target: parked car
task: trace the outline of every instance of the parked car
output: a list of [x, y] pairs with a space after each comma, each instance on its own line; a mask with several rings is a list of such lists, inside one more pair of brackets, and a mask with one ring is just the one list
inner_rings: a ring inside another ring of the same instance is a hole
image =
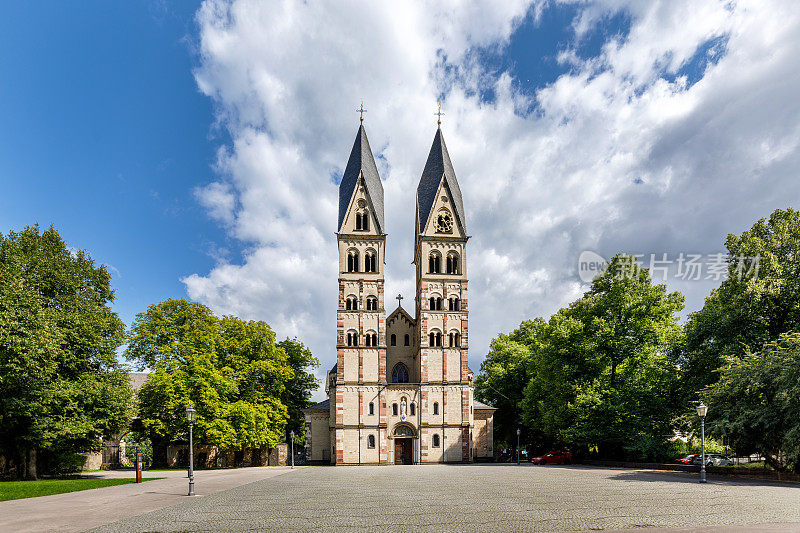
[[710, 458], [712, 466], [733, 466], [734, 462], [729, 456], [721, 454], [713, 454]]
[[683, 464], [693, 464], [694, 459], [700, 456], [699, 454], [689, 454], [684, 457], [676, 459], [676, 462]]
[[[730, 466], [735, 465], [733, 461], [729, 456], [721, 454], [706, 454], [706, 466]], [[698, 465], [702, 465], [702, 456], [698, 455], [694, 460], [693, 458], [692, 464]]]
[[566, 452], [552, 452], [542, 456], [532, 457], [530, 462], [534, 464], [544, 465], [547, 464], [572, 464], [572, 457], [570, 453]]

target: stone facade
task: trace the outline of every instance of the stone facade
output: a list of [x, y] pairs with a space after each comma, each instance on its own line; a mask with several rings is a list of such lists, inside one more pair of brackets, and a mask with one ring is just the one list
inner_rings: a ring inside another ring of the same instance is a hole
[[306, 458], [315, 463], [364, 464], [467, 462], [493, 457], [493, 408], [474, 401], [473, 373], [468, 366], [468, 318], [467, 239], [462, 198], [440, 129], [436, 134], [418, 189], [414, 257], [417, 281], [413, 317], [400, 304], [386, 317], [384, 285], [385, 232], [383, 210], [383, 190], [363, 126], [360, 127], [340, 186], [339, 225], [337, 235], [339, 255], [338, 301], [336, 324], [336, 364], [327, 376], [326, 389], [329, 399], [306, 410]]

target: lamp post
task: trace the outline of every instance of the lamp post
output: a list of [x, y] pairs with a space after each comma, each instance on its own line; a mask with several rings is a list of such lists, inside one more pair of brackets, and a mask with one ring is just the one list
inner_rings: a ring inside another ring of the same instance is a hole
[[196, 410], [191, 406], [186, 407], [186, 416], [189, 426], [189, 496], [195, 496], [194, 487], [193, 464], [193, 425], [196, 415]]
[[293, 449], [294, 441], [294, 432], [292, 429], [290, 432], [290, 436], [291, 456], [291, 467], [293, 470], [294, 466], [294, 447]]
[[706, 458], [704, 442], [704, 420], [706, 416], [708, 408], [702, 401], [697, 407], [697, 412], [700, 418], [701, 424], [701, 458], [700, 483], [706, 483]]
[[518, 427], [516, 431], [517, 439], [517, 464], [519, 467], [520, 463], [520, 448], [519, 444], [521, 431]]

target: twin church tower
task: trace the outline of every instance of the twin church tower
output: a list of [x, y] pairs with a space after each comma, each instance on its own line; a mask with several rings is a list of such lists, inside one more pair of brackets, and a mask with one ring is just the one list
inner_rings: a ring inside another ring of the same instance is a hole
[[339, 189], [337, 236], [339, 254], [338, 303], [336, 314], [336, 363], [327, 376], [326, 389], [329, 399], [305, 410], [307, 458], [313, 463], [354, 464], [464, 462], [493, 457], [492, 424], [494, 409], [474, 400], [473, 374], [468, 365], [467, 234], [462, 196], [440, 127], [437, 130], [416, 193], [414, 261], [416, 272], [416, 293], [413, 316], [399, 304], [387, 317], [384, 284], [386, 233], [382, 184], [363, 124], [359, 128]]

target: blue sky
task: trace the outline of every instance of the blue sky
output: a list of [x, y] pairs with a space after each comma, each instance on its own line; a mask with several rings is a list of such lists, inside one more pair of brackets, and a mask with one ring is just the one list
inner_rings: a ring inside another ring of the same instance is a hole
[[[800, 101], [800, 10], [792, 4], [714, 0], [535, 2], [402, 4], [209, 1], [204, 3], [128, 2], [17, 2], [6, 4], [0, 24], [0, 233], [33, 224], [54, 225], [71, 246], [84, 249], [113, 272], [117, 311], [127, 324], [149, 305], [171, 297], [189, 297], [223, 313], [267, 321], [280, 337], [299, 335], [329, 368], [334, 363], [336, 175], [344, 166], [359, 122], [355, 109], [362, 97], [368, 110], [365, 125], [385, 184], [387, 233], [386, 295], [402, 292], [411, 306], [415, 278], [411, 266], [414, 191], [434, 133], [436, 100], [443, 102], [443, 130], [464, 197], [471, 238], [467, 257], [470, 282], [470, 367], [477, 372], [492, 338], [530, 318], [549, 315], [587, 290], [577, 275], [577, 257], [588, 249], [608, 258], [617, 253], [712, 253], [721, 251], [726, 233], [739, 232], [800, 196]], [[715, 283], [669, 280], [667, 288], [685, 293], [688, 311], [697, 310]]]
[[[111, 267], [117, 297], [115, 308], [127, 324], [149, 305], [170, 297], [186, 297], [182, 277], [213, 268], [217, 254], [237, 254], [245, 244], [229, 237], [198, 203], [192, 190], [213, 180], [216, 150], [231, 141], [226, 131], [215, 123], [212, 100], [199, 92], [192, 70], [198, 65], [195, 14], [198, 4], [139, 1], [127, 2], [88, 1], [71, 4], [47, 2], [19, 2], [6, 5], [4, 18], [0, 19], [0, 64], [6, 81], [0, 85], [0, 112], [5, 126], [0, 130], [0, 168], [4, 192], [0, 198], [0, 232], [9, 232], [36, 223], [43, 227], [54, 225], [71, 246], [88, 250], [95, 260]], [[522, 90], [530, 92], [550, 82], [566, 70], [555, 61], [558, 51], [575, 36], [570, 26], [576, 11], [575, 7], [548, 8], [537, 22], [530, 13], [506, 46], [474, 50], [489, 71], [512, 70]], [[618, 32], [617, 21], [604, 31]], [[493, 100], [490, 90], [482, 97]], [[599, 46], [589, 38], [589, 47]]]
[[0, 65], [4, 80], [0, 87], [0, 173], [4, 190], [0, 197], [0, 231], [5, 233], [35, 223], [55, 226], [72, 247], [87, 249], [97, 261], [111, 266], [117, 298], [115, 308], [127, 324], [149, 305], [170, 297], [186, 296], [180, 277], [210, 268], [215, 262], [208, 254], [214, 243], [225, 243], [225, 235], [198, 204], [192, 193], [193, 187], [210, 181], [217, 146], [224, 141], [225, 131], [213, 126], [212, 102], [198, 91], [191, 69], [196, 60], [192, 52], [195, 4], [178, 2], [168, 10], [156, 2], [13, 2], [6, 5], [0, 23]]

